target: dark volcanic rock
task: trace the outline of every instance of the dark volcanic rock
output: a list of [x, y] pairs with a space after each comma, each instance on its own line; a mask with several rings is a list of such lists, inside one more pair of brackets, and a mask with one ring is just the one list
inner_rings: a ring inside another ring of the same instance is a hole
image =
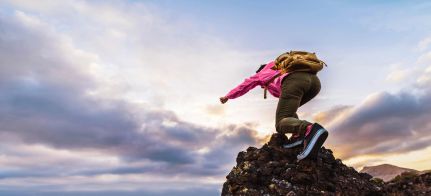
[[223, 186], [222, 195], [290, 195], [288, 196], [298, 195], [381, 195], [382, 184], [376, 183], [369, 174], [363, 173], [359, 173], [351, 167], [344, 165], [341, 160], [335, 159], [331, 150], [322, 147], [316, 160], [304, 160], [297, 162], [296, 156], [302, 150], [301, 148], [287, 149], [281, 148], [287, 139], [285, 135], [273, 134], [269, 142], [259, 149], [253, 147], [249, 147], [246, 152], [239, 152], [237, 159], [237, 164], [226, 177], [227, 179]]
[[297, 163], [296, 156], [302, 149], [301, 148], [287, 149], [281, 148], [288, 138], [285, 135], [273, 134], [269, 142], [260, 148], [250, 147], [244, 152], [240, 152], [236, 160], [237, 164], [226, 177], [227, 179], [223, 186], [222, 195], [282, 195], [286, 196], [309, 195], [334, 195], [338, 196], [343, 195], [349, 196], [354, 195], [383, 195], [396, 196], [431, 195], [431, 172], [420, 174], [413, 172], [404, 173], [398, 176], [391, 181], [386, 183], [366, 173], [360, 173], [351, 167], [344, 165], [340, 159], [335, 159], [331, 150], [322, 147], [316, 160], [303, 160]]
[[419, 175], [412, 173], [407, 172], [402, 174], [398, 176], [394, 179], [386, 184], [382, 191], [383, 195], [402, 196], [411, 196], [422, 195], [427, 196], [431, 195], [431, 173], [426, 173]]

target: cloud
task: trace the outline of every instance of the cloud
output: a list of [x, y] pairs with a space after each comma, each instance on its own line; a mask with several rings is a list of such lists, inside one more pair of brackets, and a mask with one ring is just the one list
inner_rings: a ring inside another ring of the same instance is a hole
[[313, 115], [313, 120], [319, 123], [326, 124], [336, 121], [335, 118], [339, 117], [343, 117], [347, 112], [351, 111], [352, 107], [353, 106], [347, 106], [339, 105], [341, 106], [336, 106], [327, 111], [316, 113], [318, 114]]
[[427, 86], [431, 81], [431, 66], [429, 66], [425, 69], [424, 74], [423, 74], [417, 78], [416, 83], [416, 85], [420, 87], [421, 88], [426, 88]]
[[[315, 116], [316, 121], [320, 119], [330, 127], [331, 136], [330, 139], [330, 144], [338, 153], [344, 159], [362, 155], [377, 155], [403, 153], [428, 147], [431, 141], [428, 131], [431, 127], [430, 121], [431, 117], [431, 105], [428, 100], [431, 96], [431, 90], [428, 88], [429, 84], [420, 86], [413, 84], [396, 93], [381, 92], [370, 95], [360, 104], [356, 106], [340, 106], [319, 114]], [[422, 71], [422, 78], [428, 74], [426, 71]]]
[[223, 115], [225, 112], [225, 110], [223, 106], [218, 104], [219, 105], [207, 105], [205, 108], [206, 112], [211, 115], [217, 115], [215, 116]]
[[418, 43], [418, 47], [420, 51], [425, 51], [430, 46], [431, 42], [431, 36], [429, 37], [427, 37], [423, 39]]
[[[114, 99], [120, 99], [130, 102], [144, 104], [149, 108], [156, 109], [162, 108], [173, 111], [186, 121], [199, 124], [205, 121], [205, 125], [218, 126], [221, 120], [221, 115], [210, 115], [205, 106], [219, 103], [217, 99], [245, 77], [256, 70], [256, 63], [273, 57], [274, 53], [250, 51], [246, 49], [237, 47], [232, 43], [221, 39], [219, 34], [214, 33], [212, 24], [200, 24], [188, 15], [183, 15], [172, 12], [169, 6], [155, 6], [155, 4], [135, 1], [68, 1], [60, 3], [42, 2], [38, 5], [25, 1], [6, 1], [5, 4], [45, 23], [67, 39], [77, 48], [93, 54], [96, 59], [89, 65], [85, 67], [99, 83], [96, 88], [92, 88], [87, 93], [95, 96]], [[222, 122], [235, 123], [247, 121], [237, 115], [233, 115], [227, 119]], [[240, 105], [231, 104], [224, 106], [227, 113], [245, 108]]]
[[431, 61], [431, 51], [429, 51], [421, 55], [418, 59], [418, 63], [423, 64], [429, 65], [429, 64]]
[[35, 195], [56, 196], [60, 195], [65, 196], [74, 196], [78, 195], [95, 196], [103, 195], [108, 196], [116, 196], [120, 195], [125, 196], [162, 196], [166, 195], [187, 196], [215, 195], [219, 195], [222, 193], [215, 188], [217, 187], [212, 187], [210, 188], [202, 188], [180, 189], [181, 190], [171, 188], [167, 190], [163, 191], [148, 191], [144, 190], [128, 191], [72, 191], [45, 191], [23, 190], [18, 189], [12, 190], [0, 190], [0, 195], [17, 196], [31, 196]]
[[[23, 187], [41, 185], [40, 190], [45, 186], [54, 186], [59, 189], [73, 186], [79, 190], [92, 189], [91, 185], [85, 186], [80, 182], [70, 182], [71, 185], [51, 183], [61, 181], [68, 181], [67, 177], [83, 176], [100, 184], [94, 190], [103, 190], [104, 175], [124, 176], [124, 181], [135, 178], [131, 175], [163, 178], [153, 184], [153, 189], [167, 189], [159, 184], [169, 178], [180, 177], [195, 179], [195, 183], [174, 179], [172, 184], [189, 188], [201, 186], [214, 188], [214, 183], [205, 182], [206, 178], [221, 179], [233, 163], [237, 152], [250, 145], [258, 145], [260, 141], [253, 126], [247, 125], [231, 125], [216, 128], [192, 123], [179, 118], [175, 113], [169, 110], [152, 106], [147, 103], [141, 104], [117, 97], [105, 96], [111, 93], [100, 93], [101, 91], [118, 92], [115, 85], [111, 89], [105, 90], [115, 82], [106, 81], [106, 77], [102, 77], [100, 73], [105, 73], [109, 76], [110, 71], [99, 72], [102, 66], [110, 67], [98, 54], [78, 47], [79, 43], [38, 18], [18, 10], [12, 15], [0, 15], [0, 101], [0, 141], [8, 148], [15, 146], [23, 151], [11, 150], [6, 154], [10, 161], [0, 163], [5, 168], [0, 181], [3, 186], [13, 186], [16, 179], [24, 178], [31, 179], [33, 183], [22, 183]], [[33, 165], [24, 164], [41, 154], [28, 149], [35, 146], [52, 149], [38, 158], [40, 162]], [[70, 151], [74, 155], [64, 157], [60, 155], [62, 151]], [[76, 168], [77, 162], [70, 161], [72, 157], [81, 161], [80, 168]], [[105, 162], [106, 158], [114, 159], [113, 163]], [[137, 183], [130, 188], [137, 189], [141, 184]], [[28, 153], [23, 158], [17, 153]]]
[[411, 74], [411, 70], [409, 69], [398, 70], [400, 69], [396, 70], [395, 70], [388, 74], [386, 78], [386, 81], [395, 82], [400, 82], [404, 80]]

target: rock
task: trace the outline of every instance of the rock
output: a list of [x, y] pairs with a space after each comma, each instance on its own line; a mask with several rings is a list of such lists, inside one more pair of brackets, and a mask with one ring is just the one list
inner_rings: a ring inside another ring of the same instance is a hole
[[387, 183], [386, 184], [381, 191], [384, 195], [421, 195], [426, 196], [431, 195], [431, 171], [430, 173], [426, 173], [418, 175], [416, 174], [407, 173], [403, 173]]
[[239, 153], [237, 159], [237, 164], [227, 176], [227, 181], [223, 184], [222, 195], [286, 195], [290, 196], [303, 195], [381, 195], [380, 190], [383, 190], [382, 184], [376, 183], [371, 176], [365, 173], [360, 173], [350, 167], [344, 165], [340, 159], [335, 159], [332, 150], [322, 147], [316, 160], [304, 160], [297, 162], [296, 156], [302, 150], [301, 148], [285, 149], [281, 147], [287, 140], [287, 136], [280, 134], [273, 134], [269, 142], [260, 148], [250, 147], [244, 152]]
[[297, 163], [296, 156], [302, 149], [301, 148], [285, 149], [281, 146], [288, 140], [285, 135], [277, 134], [273, 134], [269, 142], [260, 148], [250, 147], [245, 151], [239, 152], [236, 160], [237, 164], [226, 177], [226, 181], [223, 186], [222, 195], [264, 195], [268, 196], [277, 195], [289, 196], [304, 195], [367, 195], [371, 196], [388, 195], [398, 196], [405, 195], [431, 195], [431, 173], [415, 174], [409, 173], [405, 173], [398, 176], [391, 181], [387, 183], [366, 173], [359, 173], [354, 168], [344, 165], [341, 159], [335, 159], [332, 150], [322, 147], [316, 160], [303, 160]]
[[269, 143], [268, 141], [268, 146], [275, 147], [279, 147], [286, 143], [288, 140], [287, 136], [284, 134], [274, 133], [270, 139]]

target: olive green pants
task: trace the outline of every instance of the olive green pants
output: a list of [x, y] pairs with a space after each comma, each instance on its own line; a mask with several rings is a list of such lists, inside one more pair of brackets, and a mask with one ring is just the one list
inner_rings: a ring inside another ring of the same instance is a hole
[[305, 134], [306, 127], [311, 124], [310, 122], [303, 120], [298, 119], [297, 111], [299, 107], [306, 103], [316, 96], [319, 92], [321, 88], [320, 79], [314, 74], [303, 72], [294, 72], [285, 77], [282, 82], [282, 91], [279, 100], [276, 112], [276, 132], [284, 134], [289, 133], [303, 135]]

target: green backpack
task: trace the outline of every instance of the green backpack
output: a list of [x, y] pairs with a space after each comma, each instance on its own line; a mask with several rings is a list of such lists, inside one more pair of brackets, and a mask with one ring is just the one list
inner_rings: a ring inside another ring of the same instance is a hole
[[278, 77], [286, 73], [299, 72], [305, 72], [316, 73], [323, 69], [324, 64], [327, 67], [326, 63], [318, 59], [315, 53], [312, 53], [304, 51], [292, 51], [281, 54], [275, 61], [275, 66], [270, 69], [276, 70], [280, 70], [280, 73], [275, 76], [265, 85], [264, 90], [264, 100], [267, 96], [267, 91], [268, 85]]

